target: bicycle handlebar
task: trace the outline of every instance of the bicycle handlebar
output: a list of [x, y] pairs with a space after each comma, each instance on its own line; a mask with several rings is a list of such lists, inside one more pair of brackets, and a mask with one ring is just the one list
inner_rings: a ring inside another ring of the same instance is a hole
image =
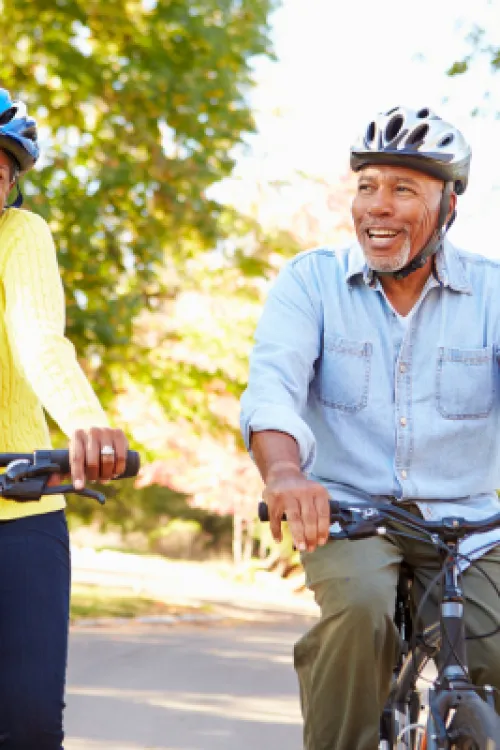
[[[103, 505], [106, 499], [102, 493], [88, 488], [78, 490], [71, 484], [55, 486], [48, 486], [48, 482], [52, 474], [61, 474], [65, 475], [70, 473], [69, 450], [39, 450], [32, 453], [8, 453], [0, 454], [0, 466], [7, 466], [6, 471], [0, 475], [0, 497], [18, 502], [26, 502], [39, 500], [44, 495], [65, 494], [72, 493], [95, 499]], [[136, 476], [140, 467], [140, 457], [136, 451], [127, 451], [125, 471], [112, 479], [122, 479]]]
[[[355, 505], [330, 499], [330, 524], [340, 524], [341, 531], [331, 533], [331, 539], [359, 539], [379, 535], [384, 525], [393, 526], [400, 524], [438, 535], [442, 538], [456, 541], [471, 533], [489, 531], [500, 527], [500, 512], [483, 520], [470, 521], [458, 516], [446, 517], [438, 521], [428, 521], [412, 514], [400, 507], [388, 504], [372, 505]], [[259, 502], [259, 517], [261, 521], [269, 521], [268, 508], [266, 502]], [[285, 515], [282, 520], [287, 520]]]
[[[0, 453], [0, 467], [6, 467], [12, 462], [21, 460], [28, 461], [32, 464], [45, 463], [58, 465], [60, 474], [70, 474], [70, 467], [69, 450], [54, 450], [38, 450], [31, 453]], [[140, 468], [140, 457], [138, 452], [130, 450], [127, 453], [125, 471], [120, 475], [112, 479], [122, 479], [136, 476]], [[47, 473], [55, 473], [57, 469], [54, 469]]]

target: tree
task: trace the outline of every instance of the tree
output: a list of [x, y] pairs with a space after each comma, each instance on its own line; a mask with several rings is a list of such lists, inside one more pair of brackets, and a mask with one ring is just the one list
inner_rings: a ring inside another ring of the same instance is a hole
[[134, 334], [135, 321], [142, 310], [156, 310], [164, 298], [173, 299], [189, 280], [185, 272], [190, 260], [214, 248], [227, 231], [221, 206], [207, 197], [207, 188], [233, 170], [233, 149], [255, 125], [245, 96], [252, 84], [252, 59], [258, 55], [271, 55], [268, 18], [276, 0], [128, 0], [3, 0], [0, 29], [4, 54], [0, 63], [0, 84], [25, 101], [40, 123], [43, 154], [42, 169], [31, 172], [25, 183], [27, 206], [47, 217], [55, 236], [66, 291], [68, 331], [101, 397], [107, 403], [121, 387], [124, 368], [130, 377], [151, 384], [162, 394], [167, 374], [171, 389], [193, 382], [201, 385], [213, 375], [191, 365], [170, 367], [170, 373], [158, 373], [151, 365], [149, 347]]
[[[469, 69], [474, 60], [481, 56], [486, 56], [490, 63], [491, 69], [494, 74], [500, 72], [500, 45], [489, 41], [486, 29], [475, 26], [468, 35], [467, 40], [470, 46], [470, 52], [461, 60], [455, 62], [447, 72], [449, 76], [464, 75]], [[485, 96], [489, 98], [490, 92], [485, 92]]]

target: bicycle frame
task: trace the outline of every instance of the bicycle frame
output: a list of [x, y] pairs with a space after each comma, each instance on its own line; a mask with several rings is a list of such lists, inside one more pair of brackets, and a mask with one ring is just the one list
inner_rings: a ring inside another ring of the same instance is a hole
[[[482, 520], [472, 521], [456, 516], [430, 521], [416, 517], [396, 505], [385, 503], [374, 505], [359, 505], [330, 500], [330, 540], [345, 539], [354, 540], [386, 535], [390, 529], [401, 526], [424, 533], [440, 554], [442, 561], [442, 590], [439, 621], [423, 632], [423, 640], [411, 654], [403, 655], [395, 670], [395, 677], [388, 701], [381, 718], [380, 750], [449, 750], [452, 732], [463, 730], [464, 726], [447, 726], [451, 711], [458, 709], [457, 715], [461, 714], [461, 702], [467, 707], [480, 700], [477, 688], [470, 681], [467, 664], [464, 618], [464, 597], [459, 585], [458, 542], [469, 534], [500, 528], [500, 512]], [[423, 728], [419, 723], [420, 699], [416, 683], [425, 665], [431, 657], [437, 661], [439, 676], [429, 691], [429, 712], [425, 733], [425, 746], [418, 743], [417, 732]], [[488, 724], [488, 731], [495, 736], [494, 746], [500, 747], [500, 719], [496, 714], [493, 696], [495, 689], [486, 685], [483, 689], [486, 696], [485, 707], [474, 714], [481, 726]], [[396, 612], [396, 622], [404, 639], [408, 638], [406, 629], [413, 626], [409, 606], [410, 596], [406, 591], [407, 611]], [[261, 521], [269, 521], [267, 504], [260, 502], [259, 517]]]
[[[440, 605], [441, 619], [424, 630], [420, 644], [402, 658], [396, 668], [395, 681], [381, 720], [381, 750], [417, 750], [420, 746], [417, 737], [418, 718], [420, 711], [420, 697], [417, 688], [417, 680], [430, 659], [436, 659], [439, 676], [429, 691], [429, 710], [426, 729], [426, 750], [447, 750], [449, 746], [446, 724], [450, 711], [458, 706], [465, 692], [477, 693], [477, 689], [471, 683], [468, 672], [464, 620], [464, 598], [459, 583], [459, 571], [455, 554], [457, 541], [447, 540], [448, 552], [442, 552], [443, 567], [442, 595]], [[407, 628], [413, 626], [409, 612], [409, 587], [402, 597], [407, 596], [407, 604], [399, 597], [399, 606], [406, 606], [402, 624], [399, 628], [404, 642], [408, 644]], [[487, 702], [494, 708], [493, 691], [485, 688]]]

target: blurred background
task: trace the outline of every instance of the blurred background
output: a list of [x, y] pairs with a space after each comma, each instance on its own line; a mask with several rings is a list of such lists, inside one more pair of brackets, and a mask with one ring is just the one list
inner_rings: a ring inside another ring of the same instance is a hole
[[[500, 258], [497, 220], [500, 194], [500, 2], [496, 0], [422, 0], [416, 5], [387, 0], [376, 4], [355, 0], [343, 5], [327, 0], [214, 0], [2, 0], [0, 23], [2, 50], [0, 81], [39, 120], [43, 159], [24, 181], [27, 208], [45, 216], [54, 234], [66, 293], [68, 334], [95, 389], [116, 425], [124, 425], [145, 466], [138, 481], [123, 488], [108, 487], [109, 502], [104, 511], [72, 498], [69, 509], [74, 545], [162, 555], [170, 559], [225, 561], [241, 570], [276, 570], [281, 575], [300, 572], [288, 545], [277, 551], [254, 517], [262, 485], [243, 448], [238, 427], [238, 399], [245, 385], [253, 331], [270, 283], [286, 259], [308, 246], [348, 242], [353, 182], [348, 169], [349, 144], [375, 112], [398, 105], [429, 106], [459, 126], [473, 146], [471, 186], [461, 201], [452, 239], [469, 250]], [[65, 442], [53, 424], [55, 444]]]
[[[269, 287], [284, 262], [305, 247], [349, 242], [353, 181], [348, 168], [349, 145], [375, 113], [399, 105], [430, 108], [460, 127], [473, 148], [471, 184], [461, 201], [451, 239], [466, 249], [500, 259], [498, 220], [500, 205], [500, 0], [421, 0], [417, 3], [311, 0], [0, 0], [0, 85], [25, 102], [40, 124], [43, 159], [24, 181], [27, 208], [46, 217], [54, 235], [67, 301], [67, 335], [74, 342], [83, 368], [116, 426], [123, 426], [144, 460], [139, 481], [104, 488], [109, 499], [104, 509], [73, 497], [69, 502], [73, 565], [72, 630], [68, 681], [67, 750], [206, 750], [300, 745], [301, 723], [297, 690], [291, 662], [292, 645], [307, 624], [285, 618], [316, 615], [289, 539], [277, 549], [254, 518], [262, 485], [238, 435], [239, 397], [245, 385], [253, 332]], [[52, 423], [54, 443], [62, 446], [66, 440]], [[189, 630], [189, 623], [210, 624], [210, 628]]]

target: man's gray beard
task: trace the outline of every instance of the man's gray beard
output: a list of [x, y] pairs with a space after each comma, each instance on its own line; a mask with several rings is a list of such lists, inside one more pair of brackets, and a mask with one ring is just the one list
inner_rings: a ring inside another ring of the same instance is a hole
[[373, 257], [369, 252], [364, 251], [365, 257], [368, 265], [372, 270], [380, 272], [393, 272], [398, 271], [405, 267], [409, 261], [411, 250], [411, 244], [409, 238], [407, 238], [397, 255], [384, 258], [377, 256]]

